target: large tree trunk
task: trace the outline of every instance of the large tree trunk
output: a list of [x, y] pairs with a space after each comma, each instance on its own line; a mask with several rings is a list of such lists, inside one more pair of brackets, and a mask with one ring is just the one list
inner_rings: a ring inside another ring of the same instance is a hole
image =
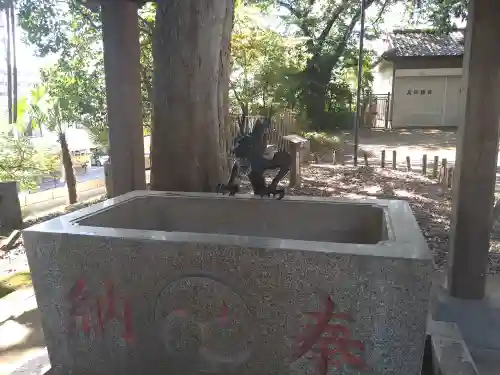
[[68, 193], [68, 198], [69, 204], [73, 204], [77, 202], [76, 182], [76, 178], [74, 172], [72, 161], [65, 134], [61, 132], [59, 135], [59, 139], [61, 150], [61, 156], [65, 177]]
[[330, 59], [327, 57], [315, 56], [308, 61], [308, 65], [304, 72], [304, 77], [306, 81], [304, 96], [304, 99], [306, 107], [307, 116], [314, 130], [323, 130], [327, 125], [328, 117], [326, 111], [327, 89], [331, 79], [333, 67], [338, 59]]
[[157, 0], [156, 24], [153, 41], [154, 67], [154, 115], [152, 132], [151, 163], [151, 189], [156, 190], [193, 191], [213, 191], [221, 179], [224, 165], [221, 154], [219, 134], [224, 125], [228, 110], [229, 54], [229, 45], [234, 9], [234, 0]]

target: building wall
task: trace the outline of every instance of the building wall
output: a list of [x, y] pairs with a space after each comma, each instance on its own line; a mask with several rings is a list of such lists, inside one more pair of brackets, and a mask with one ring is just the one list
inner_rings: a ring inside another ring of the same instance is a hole
[[401, 57], [395, 59], [394, 64], [396, 70], [403, 69], [427, 69], [434, 68], [432, 69], [451, 68], [462, 68], [462, 56], [458, 56], [440, 57], [431, 56], [429, 57]]
[[430, 68], [428, 69], [401, 69], [395, 71], [392, 128], [413, 127], [459, 127], [459, 116], [462, 80], [462, 68]]

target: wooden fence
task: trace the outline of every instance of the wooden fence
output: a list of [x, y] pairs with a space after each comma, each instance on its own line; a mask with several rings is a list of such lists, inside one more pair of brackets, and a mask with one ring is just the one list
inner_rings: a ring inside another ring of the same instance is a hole
[[[288, 111], [283, 114], [273, 117], [271, 121], [271, 125], [268, 136], [268, 144], [274, 145], [278, 148], [288, 150], [290, 145], [283, 138], [283, 136], [294, 133], [296, 130], [295, 118], [293, 112]], [[231, 116], [228, 126], [225, 132], [221, 132], [221, 143], [224, 148], [223, 152], [228, 156], [228, 163], [232, 165], [232, 159], [230, 152], [233, 146], [233, 141], [240, 131], [238, 117], [234, 116]], [[251, 116], [247, 118], [246, 131], [251, 132], [257, 120], [263, 118], [260, 116]]]

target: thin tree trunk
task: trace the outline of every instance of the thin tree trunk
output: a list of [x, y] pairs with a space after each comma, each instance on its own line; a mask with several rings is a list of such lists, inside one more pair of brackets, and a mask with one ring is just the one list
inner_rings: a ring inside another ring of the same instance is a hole
[[229, 161], [225, 145], [228, 138], [230, 138], [229, 127], [231, 123], [229, 116], [229, 105], [230, 101], [229, 96], [231, 65], [231, 38], [234, 22], [234, 0], [229, 0], [227, 5], [222, 28], [222, 36], [220, 52], [218, 90], [218, 106], [219, 128], [219, 153], [222, 159], [220, 165], [221, 165], [220, 174], [225, 182], [228, 179], [231, 167], [226, 161]]
[[219, 135], [224, 126], [228, 111], [229, 53], [229, 45], [234, 9], [234, 0], [158, 0], [153, 44], [154, 64], [154, 116], [152, 132], [151, 168], [151, 189], [156, 190], [193, 191], [213, 191], [221, 180], [224, 166]]
[[8, 93], [7, 97], [8, 101], [8, 118], [9, 124], [13, 124], [12, 101], [12, 77], [11, 54], [11, 20], [10, 15], [9, 6], [4, 8], [6, 18], [7, 34], [7, 49], [6, 53], [7, 75], [7, 87]]
[[17, 123], [18, 101], [18, 77], [17, 66], [16, 43], [16, 35], [15, 28], [16, 30], [15, 12], [13, 0], [9, 0], [9, 4], [11, 20], [12, 36], [12, 48], [13, 70], [13, 115], [12, 113], [13, 119], [13, 123]]
[[61, 150], [61, 155], [65, 176], [68, 193], [68, 198], [69, 204], [73, 204], [77, 202], [76, 182], [76, 178], [74, 172], [73, 166], [70, 153], [65, 134], [64, 132], [59, 132], [59, 139]]

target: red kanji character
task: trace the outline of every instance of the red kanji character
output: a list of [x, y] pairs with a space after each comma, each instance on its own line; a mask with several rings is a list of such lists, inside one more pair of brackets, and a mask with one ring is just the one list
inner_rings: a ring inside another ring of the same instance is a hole
[[363, 371], [368, 368], [361, 358], [352, 353], [353, 348], [364, 352], [364, 345], [360, 341], [349, 339], [350, 334], [349, 329], [340, 324], [329, 323], [332, 318], [348, 321], [353, 321], [352, 317], [344, 313], [333, 313], [334, 304], [329, 295], [326, 302], [324, 311], [319, 313], [309, 312], [304, 315], [314, 317], [316, 323], [311, 327], [302, 335], [298, 338], [298, 346], [292, 355], [294, 360], [301, 358], [303, 356], [308, 359], [316, 359], [318, 371], [320, 375], [326, 375], [328, 371], [328, 365], [331, 364], [337, 368], [341, 367], [343, 363]]
[[91, 312], [88, 304], [89, 298], [87, 289], [83, 280], [79, 279], [71, 289], [68, 295], [71, 302], [70, 314], [72, 318], [74, 318], [74, 326], [75, 333], [77, 330], [77, 319], [79, 316], [82, 320], [82, 329], [85, 335], [88, 336], [90, 332], [89, 320]]
[[97, 316], [98, 324], [100, 332], [101, 334], [104, 330], [103, 313], [102, 309], [103, 303], [101, 298], [97, 298], [96, 301]]
[[123, 304], [123, 312], [124, 318], [125, 332], [123, 337], [124, 339], [127, 343], [131, 343], [133, 340], [133, 324], [132, 313], [129, 301], [124, 299]]
[[321, 336], [331, 317], [334, 309], [334, 304], [329, 295], [325, 305], [325, 310], [319, 313], [309, 312], [305, 314], [312, 317], [316, 319], [316, 322], [312, 329], [308, 330], [302, 335], [297, 339], [297, 346], [294, 350], [292, 354], [293, 359], [296, 360], [300, 358], [304, 355], [311, 350], [314, 345]]
[[111, 320], [118, 317], [116, 317], [115, 300], [114, 285], [112, 282], [108, 282], [106, 286], [106, 295], [105, 300], [107, 307], [104, 322], [106, 323]]

